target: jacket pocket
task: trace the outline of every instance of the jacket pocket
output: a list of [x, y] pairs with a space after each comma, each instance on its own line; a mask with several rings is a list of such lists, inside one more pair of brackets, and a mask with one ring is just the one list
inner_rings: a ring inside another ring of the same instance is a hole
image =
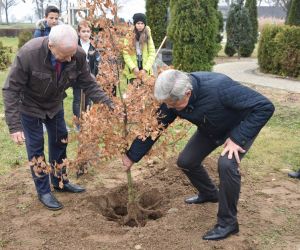
[[30, 82], [31, 86], [31, 90], [35, 95], [42, 96], [46, 95], [46, 93], [50, 87], [50, 85], [52, 81], [52, 75], [48, 73], [39, 72], [35, 71], [32, 71], [32, 77]]

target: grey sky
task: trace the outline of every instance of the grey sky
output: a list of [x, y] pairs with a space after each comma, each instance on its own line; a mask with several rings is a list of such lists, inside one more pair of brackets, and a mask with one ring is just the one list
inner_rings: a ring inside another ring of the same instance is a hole
[[[119, 16], [125, 18], [125, 20], [127, 20], [131, 19], [134, 13], [140, 12], [145, 13], [145, 1], [143, 0], [124, 0], [125, 3], [123, 7], [119, 12]], [[18, 20], [23, 19], [24, 17], [32, 15], [34, 12], [34, 5], [30, 3], [32, 2], [30, 1], [26, 1], [26, 3], [25, 3], [21, 1], [17, 6], [11, 7], [11, 9], [9, 9], [9, 14], [10, 16], [14, 15], [15, 19]], [[3, 21], [5, 17], [3, 15]]]

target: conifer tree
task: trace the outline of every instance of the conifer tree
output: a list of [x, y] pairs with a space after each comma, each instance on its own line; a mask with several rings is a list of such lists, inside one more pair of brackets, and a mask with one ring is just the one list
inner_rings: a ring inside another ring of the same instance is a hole
[[258, 26], [257, 9], [257, 1], [255, 0], [246, 0], [245, 6], [248, 10], [250, 19], [252, 26], [253, 40], [255, 44], [257, 42], [258, 32]]
[[[248, 10], [243, 6], [243, 0], [238, 0], [237, 3], [232, 4], [229, 11], [226, 27], [227, 41], [225, 49], [225, 53], [230, 56], [232, 56], [233, 51], [238, 53], [238, 56], [250, 56], [254, 48], [253, 37], [252, 27], [250, 19]], [[227, 54], [228, 51], [231, 54]]]
[[170, 9], [171, 13], [170, 22], [168, 28], [168, 35], [173, 43], [173, 65], [178, 69], [189, 72], [203, 70], [211, 70], [213, 64], [213, 60], [217, 53], [218, 49], [218, 44], [216, 40], [218, 32], [218, 24], [217, 13], [213, 1], [201, 0], [170, 0]]
[[152, 37], [156, 48], [158, 48], [166, 35], [167, 31], [167, 17], [168, 13], [169, 0], [159, 0], [161, 1], [153, 0], [146, 0], [146, 8], [147, 24], [151, 29]]
[[287, 24], [289, 25], [293, 25], [300, 26], [300, 0], [291, 0], [290, 8], [288, 13]]

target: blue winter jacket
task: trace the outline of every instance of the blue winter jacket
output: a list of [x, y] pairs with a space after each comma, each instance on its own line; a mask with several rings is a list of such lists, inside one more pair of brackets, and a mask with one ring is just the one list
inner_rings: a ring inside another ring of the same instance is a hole
[[51, 27], [49, 27], [46, 20], [42, 19], [43, 20], [39, 20], [36, 24], [36, 29], [35, 29], [33, 37], [35, 38], [40, 37], [48, 36], [51, 30]]
[[[237, 144], [242, 147], [256, 136], [272, 115], [275, 109], [271, 101], [259, 93], [234, 81], [225, 75], [217, 73], [207, 72], [196, 72], [190, 74], [193, 90], [188, 104], [186, 108], [180, 111], [171, 108], [167, 108], [166, 104], [162, 104], [159, 111], [162, 113], [160, 120], [166, 127], [178, 117], [185, 119], [196, 125], [199, 130], [218, 145], [223, 144], [228, 137]], [[128, 157], [136, 163], [150, 150], [155, 141], [148, 137], [145, 141], [139, 139], [135, 139], [127, 153]]]

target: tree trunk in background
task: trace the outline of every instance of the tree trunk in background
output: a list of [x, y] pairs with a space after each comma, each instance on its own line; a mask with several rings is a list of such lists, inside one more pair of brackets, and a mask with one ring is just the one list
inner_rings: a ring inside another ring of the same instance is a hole
[[0, 24], [2, 24], [2, 11], [3, 5], [2, 0], [0, 0]]
[[39, 19], [43, 18], [42, 17], [42, 16], [39, 6], [39, 1], [37, 0], [35, 0], [36, 6], [37, 16], [38, 14]]
[[9, 24], [8, 17], [8, 13], [7, 0], [6, 1], [5, 10], [6, 20], [6, 24]]

